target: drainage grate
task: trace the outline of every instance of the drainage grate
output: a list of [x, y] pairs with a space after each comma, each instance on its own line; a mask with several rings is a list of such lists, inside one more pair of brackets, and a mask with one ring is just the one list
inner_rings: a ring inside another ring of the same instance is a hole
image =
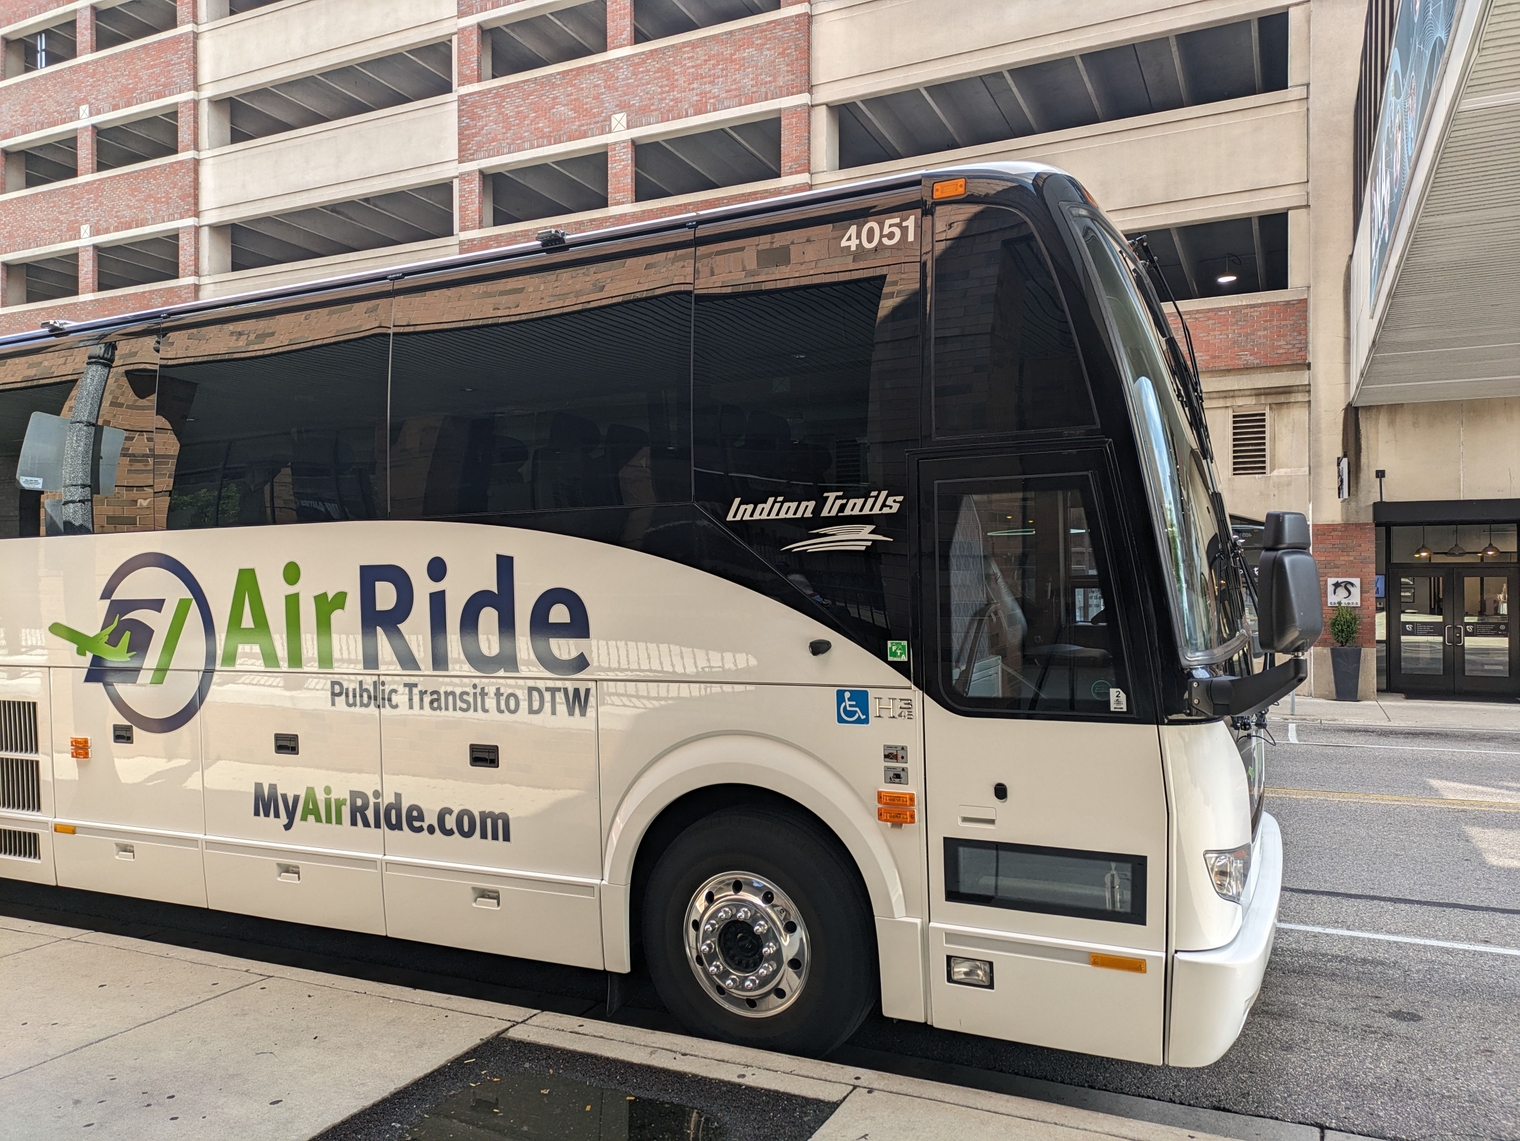
[[31, 860], [40, 860], [40, 840], [37, 832], [0, 828], [0, 857]]
[[0, 809], [27, 812], [41, 812], [39, 759], [0, 756]]
[[37, 743], [37, 703], [29, 701], [0, 700], [0, 752], [9, 753], [36, 754], [38, 750]]

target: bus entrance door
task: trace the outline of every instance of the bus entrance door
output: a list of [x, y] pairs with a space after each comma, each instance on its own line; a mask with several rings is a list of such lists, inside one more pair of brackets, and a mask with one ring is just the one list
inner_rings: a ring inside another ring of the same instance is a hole
[[1156, 728], [1137, 722], [1130, 705], [1123, 602], [1100, 509], [1108, 483], [1101, 453], [1072, 452], [919, 461], [917, 475], [925, 685], [925, 759], [930, 888], [929, 978], [934, 1025], [1059, 1048], [1161, 1063], [1164, 1001], [1167, 816]]

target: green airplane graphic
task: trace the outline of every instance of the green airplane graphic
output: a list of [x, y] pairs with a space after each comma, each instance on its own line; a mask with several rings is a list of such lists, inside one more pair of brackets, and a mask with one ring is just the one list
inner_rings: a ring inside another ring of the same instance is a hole
[[66, 625], [56, 622], [50, 625], [49, 632], [75, 645], [79, 656], [85, 656], [92, 653], [107, 661], [126, 662], [131, 656], [130, 644], [131, 632], [126, 630], [117, 644], [113, 645], [107, 640], [121, 620], [119, 615], [109, 626], [92, 636], [73, 629]]

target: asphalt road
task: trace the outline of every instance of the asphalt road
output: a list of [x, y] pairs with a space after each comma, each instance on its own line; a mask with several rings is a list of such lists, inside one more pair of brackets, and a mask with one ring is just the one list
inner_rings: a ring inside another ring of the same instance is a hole
[[[1269, 755], [1269, 808], [1283, 827], [1286, 857], [1283, 924], [1260, 998], [1237, 1043], [1221, 1061], [1201, 1071], [1153, 1067], [1001, 1042], [877, 1018], [869, 1019], [838, 1059], [1139, 1116], [1255, 1141], [1319, 1141], [1321, 1129], [1393, 1139], [1520, 1140], [1520, 735], [1341, 729], [1301, 724], [1290, 742], [1285, 724], [1273, 724], [1279, 744]], [[340, 973], [586, 1015], [605, 1011], [606, 977], [596, 972], [0, 880], [0, 905], [6, 912]], [[645, 979], [621, 980], [622, 1020], [675, 1030]], [[1211, 1110], [1257, 1119], [1211, 1117]]]
[[[1283, 726], [1272, 726], [1280, 744], [1268, 756], [1269, 809], [1282, 825], [1286, 852], [1282, 924], [1396, 936], [1424, 942], [1398, 942], [1282, 927], [1260, 998], [1237, 1043], [1221, 1062], [1202, 1070], [1157, 1068], [1001, 1043], [879, 1021], [865, 1026], [852, 1045], [1062, 1083], [1379, 1137], [1512, 1139], [1520, 1137], [1520, 736], [1352, 730], [1298, 724], [1292, 744]], [[1433, 945], [1454, 942], [1483, 950]]]

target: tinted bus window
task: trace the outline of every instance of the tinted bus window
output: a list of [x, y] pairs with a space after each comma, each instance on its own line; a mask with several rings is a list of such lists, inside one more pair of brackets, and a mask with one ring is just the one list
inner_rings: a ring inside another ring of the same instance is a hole
[[689, 431], [691, 249], [685, 245], [672, 250], [587, 262], [549, 262], [552, 267], [397, 297], [391, 377], [390, 498], [392, 518], [416, 518], [666, 503], [690, 500]]
[[996, 207], [956, 206], [940, 208], [935, 214], [934, 309], [934, 414], [936, 436], [978, 435], [1094, 425], [1097, 420], [1062, 299], [1032, 228], [1016, 213]]
[[[155, 524], [154, 465], [156, 359], [152, 337], [119, 336], [109, 342], [114, 353], [108, 370], [98, 374], [104, 382], [90, 392], [84, 384], [85, 369], [93, 344], [72, 343], [39, 353], [0, 361], [0, 538], [81, 532], [108, 533], [152, 530]], [[86, 414], [91, 404], [96, 410], [90, 422], [96, 426], [90, 473], [91, 505], [82, 522], [67, 517], [61, 506], [69, 476], [63, 462], [63, 445], [76, 410]], [[25, 446], [28, 467], [20, 471]]]
[[694, 463], [697, 501], [801, 592], [866, 643], [907, 636], [906, 450], [920, 440], [918, 332], [920, 219], [917, 211], [879, 210], [854, 217], [743, 237], [699, 235], [694, 344]]
[[383, 453], [389, 296], [298, 312], [251, 315], [238, 321], [173, 331], [165, 335], [157, 404], [160, 479], [170, 488], [165, 523], [171, 529], [382, 518], [383, 490], [379, 458]]

